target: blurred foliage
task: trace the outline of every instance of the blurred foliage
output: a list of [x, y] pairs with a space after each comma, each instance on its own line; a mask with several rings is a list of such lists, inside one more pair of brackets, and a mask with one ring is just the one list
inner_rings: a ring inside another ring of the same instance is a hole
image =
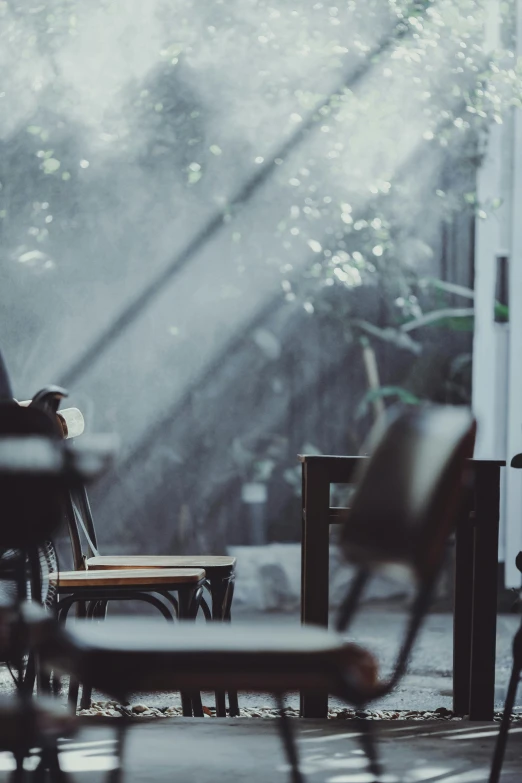
[[[44, 273], [65, 262], [67, 246], [82, 232], [97, 232], [104, 211], [109, 209], [116, 180], [139, 189], [146, 180], [154, 183], [148, 196], [153, 211], [155, 194], [168, 187], [173, 214], [179, 201], [220, 208], [241, 275], [258, 259], [281, 270], [283, 295], [288, 302], [301, 302], [307, 314], [335, 320], [348, 343], [363, 337], [420, 359], [428, 330], [470, 331], [473, 325], [469, 294], [428, 277], [437, 237], [423, 231], [427, 217], [434, 228], [451, 222], [465, 211], [483, 221], [500, 203], [479, 204], [473, 187], [463, 189], [454, 182], [472, 181], [485, 152], [490, 123], [500, 123], [507, 110], [522, 106], [521, 68], [514, 55], [514, 1], [500, 4], [503, 17], [499, 46], [492, 52], [483, 39], [489, 13], [485, 0], [348, 0], [337, 7], [309, 0], [289, 6], [264, 2], [156, 1], [149, 4], [108, 0], [85, 4], [68, 0], [32, 5], [16, 0], [0, 0], [1, 61], [6, 76], [0, 100], [7, 109], [0, 124], [0, 211], [1, 261]], [[230, 171], [272, 165], [272, 197], [292, 205], [273, 228], [269, 251], [250, 244], [234, 227]], [[293, 163], [291, 144], [285, 160], [274, 157], [282, 140], [295, 138], [296, 147], [305, 132], [318, 135], [317, 154]], [[295, 247], [307, 261], [303, 271], [285, 258]], [[453, 384], [449, 399], [465, 397], [462, 369], [458, 395]], [[300, 74], [311, 57], [315, 66], [304, 82]]]

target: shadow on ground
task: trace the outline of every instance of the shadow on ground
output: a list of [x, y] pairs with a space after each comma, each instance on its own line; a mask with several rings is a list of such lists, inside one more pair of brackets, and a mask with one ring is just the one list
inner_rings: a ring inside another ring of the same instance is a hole
[[[282, 783], [288, 779], [286, 763], [277, 733], [276, 721], [237, 719], [211, 721], [202, 719], [179, 718], [144, 724], [133, 724], [129, 730], [124, 757], [125, 782], [129, 783], [151, 781], [158, 783], [175, 780], [192, 783], [210, 780], [216, 783], [227, 783], [231, 780], [247, 780], [251, 783]], [[497, 727], [490, 724], [401, 723], [375, 722], [379, 737], [379, 748], [385, 771], [380, 780], [384, 783], [479, 783], [487, 780]], [[297, 720], [292, 722], [297, 730], [301, 767], [309, 783], [368, 783], [373, 777], [367, 772], [366, 760], [359, 747], [359, 735], [345, 724], [341, 726], [334, 722]], [[84, 727], [75, 739], [62, 742], [62, 766], [77, 782], [100, 783], [115, 765], [113, 728], [99, 724]], [[502, 782], [509, 783], [519, 782], [522, 757], [522, 727], [514, 729], [510, 739]], [[0, 755], [0, 782], [7, 783], [13, 764], [8, 753]], [[26, 766], [31, 767], [34, 759], [29, 759]]]

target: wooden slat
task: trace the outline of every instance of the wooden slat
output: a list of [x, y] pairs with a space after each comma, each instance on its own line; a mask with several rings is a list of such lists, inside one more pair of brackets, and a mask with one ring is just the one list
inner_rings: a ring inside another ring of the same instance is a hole
[[[335, 468], [335, 465], [339, 465], [351, 463], [356, 464], [361, 461], [369, 458], [369, 455], [308, 455], [298, 454], [298, 461], [302, 463], [316, 462], [320, 462], [325, 465], [327, 470], [331, 467]], [[473, 458], [468, 458], [468, 462], [478, 466], [492, 466], [501, 467], [506, 465], [506, 461], [501, 459]]]
[[363, 463], [369, 457], [363, 456], [341, 456], [319, 455], [298, 455], [298, 458], [301, 463], [307, 465], [320, 465], [327, 477], [327, 480], [331, 483], [350, 483], [353, 479], [357, 467]]
[[163, 568], [197, 568], [201, 569], [224, 568], [234, 568], [236, 563], [236, 558], [225, 556], [156, 556], [152, 555], [128, 556], [113, 556], [108, 555], [89, 558], [86, 562], [89, 570], [141, 569], [146, 568], [150, 569]]
[[125, 570], [121, 569], [114, 571], [82, 571], [54, 572], [49, 575], [50, 582], [58, 584], [62, 587], [98, 587], [120, 585], [136, 585], [197, 583], [205, 578], [205, 571], [201, 569], [145, 569]]

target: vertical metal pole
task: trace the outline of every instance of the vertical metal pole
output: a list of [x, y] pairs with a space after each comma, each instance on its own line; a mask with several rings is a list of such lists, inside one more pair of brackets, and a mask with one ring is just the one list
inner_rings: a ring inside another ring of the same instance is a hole
[[[313, 459], [304, 463], [304, 497], [302, 553], [302, 594], [301, 615], [302, 623], [328, 627], [329, 571], [329, 496], [330, 486], [326, 470], [320, 461], [314, 463]], [[328, 717], [328, 693], [301, 693], [301, 713], [302, 717], [319, 718]]]
[[470, 518], [470, 508], [469, 497], [462, 504], [455, 535], [455, 578], [454, 601], [453, 672], [453, 710], [458, 715], [469, 715], [472, 636], [473, 580], [474, 528], [474, 520]]
[[475, 467], [475, 495], [476, 500], [473, 594], [471, 671], [470, 686], [470, 719], [492, 721], [494, 712], [497, 594], [497, 582], [500, 476], [500, 467], [494, 464], [478, 463]]

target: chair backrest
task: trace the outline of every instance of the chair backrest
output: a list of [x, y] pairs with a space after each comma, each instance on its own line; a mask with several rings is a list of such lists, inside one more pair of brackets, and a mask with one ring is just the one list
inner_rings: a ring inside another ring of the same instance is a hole
[[[66, 518], [72, 549], [74, 570], [85, 570], [85, 560], [99, 554], [97, 538], [91, 509], [87, 492], [85, 485], [79, 485], [69, 492], [66, 502]], [[84, 545], [88, 551], [84, 551]]]
[[378, 427], [371, 435], [368, 444], [370, 459], [365, 461], [356, 479], [356, 487], [349, 516], [341, 535], [342, 548], [347, 559], [357, 564], [372, 567], [393, 563], [409, 568], [420, 583], [431, 582], [439, 571], [444, 555], [446, 541], [453, 527], [462, 487], [466, 461], [473, 454], [475, 422], [468, 408], [432, 405], [393, 415], [387, 425]]
[[12, 399], [12, 392], [10, 379], [3, 358], [1, 351], [0, 352], [0, 401], [3, 401]]

